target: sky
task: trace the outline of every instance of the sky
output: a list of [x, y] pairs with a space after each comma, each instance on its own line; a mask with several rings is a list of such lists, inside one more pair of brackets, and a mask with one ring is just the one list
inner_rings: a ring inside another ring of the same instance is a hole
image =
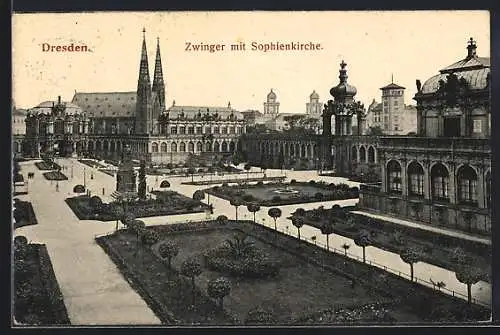
[[[304, 113], [306, 103], [314, 89], [323, 103], [332, 98], [329, 93], [330, 88], [338, 84], [339, 69], [342, 59], [347, 63], [348, 82], [357, 88], [356, 99], [368, 106], [373, 99], [381, 100], [380, 87], [390, 83], [393, 75], [394, 82], [405, 87], [405, 104], [415, 104], [412, 98], [416, 92], [416, 78], [423, 82], [441, 69], [465, 57], [467, 42], [470, 37], [476, 39], [478, 56], [490, 57], [490, 20], [488, 11], [326, 12], [118, 12], [13, 14], [13, 102], [17, 108], [31, 108], [44, 101], [55, 100], [60, 95], [63, 101], [71, 101], [75, 92], [107, 92], [136, 91], [144, 27], [152, 81], [157, 38], [160, 44], [166, 90], [166, 104], [201, 106], [226, 106], [230, 101], [232, 107], [240, 111], [251, 109], [263, 110], [263, 104], [271, 87], [277, 95], [282, 113]], [[276, 41], [321, 44], [320, 50], [268, 51], [251, 50], [252, 42], [263, 44]], [[89, 52], [43, 52], [43, 43], [53, 46], [74, 44], [88, 46]], [[186, 44], [225, 44], [224, 50], [212, 53], [205, 51], [186, 51]], [[244, 42], [247, 50], [231, 51], [230, 45]]]

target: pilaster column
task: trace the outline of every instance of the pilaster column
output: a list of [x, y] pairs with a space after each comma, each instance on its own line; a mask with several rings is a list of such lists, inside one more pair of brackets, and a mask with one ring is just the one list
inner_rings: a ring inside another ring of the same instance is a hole
[[407, 161], [406, 159], [402, 159], [401, 162], [401, 188], [403, 197], [405, 197], [406, 198], [409, 192], [408, 191], [407, 171]]
[[387, 193], [387, 178], [386, 163], [387, 162], [383, 161], [380, 166], [381, 166], [381, 187], [382, 193]]
[[431, 200], [431, 176], [429, 166], [430, 166], [430, 162], [429, 160], [425, 160], [421, 163], [423, 163], [424, 175], [424, 199], [429, 200]]
[[482, 164], [478, 164], [478, 171], [477, 190], [476, 188], [477, 195], [478, 207], [481, 208], [487, 208], [486, 204], [485, 183], [485, 168], [484, 164], [480, 163]]
[[458, 187], [456, 185], [456, 171], [455, 162], [449, 161], [448, 163], [447, 161], [450, 170], [449, 173], [449, 188], [448, 192], [451, 204], [456, 204], [458, 199], [457, 194]]

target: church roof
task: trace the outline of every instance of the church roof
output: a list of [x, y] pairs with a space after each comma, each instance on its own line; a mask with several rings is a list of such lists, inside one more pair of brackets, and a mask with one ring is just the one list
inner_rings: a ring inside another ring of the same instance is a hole
[[71, 102], [81, 107], [86, 113], [88, 117], [135, 117], [136, 105], [136, 97], [137, 93], [135, 92], [94, 92], [88, 93], [76, 92]]
[[[488, 76], [490, 72], [490, 68], [483, 68], [481, 69], [477, 69], [455, 72], [454, 73], [459, 79], [464, 78], [468, 84], [469, 89], [474, 90], [478, 90], [485, 89], [488, 85]], [[433, 93], [437, 91], [439, 87], [440, 80], [446, 81], [447, 79], [448, 73], [440, 73], [428, 79], [423, 85], [421, 89], [420, 93], [425, 94]]]
[[244, 118], [242, 113], [230, 107], [204, 106], [180, 106], [174, 105], [167, 109], [170, 119], [174, 119], [179, 117], [182, 115], [189, 119], [195, 118], [199, 115], [203, 116], [207, 115], [213, 116], [216, 114], [222, 118], [222, 119], [226, 119], [232, 115], [238, 120], [243, 120]]

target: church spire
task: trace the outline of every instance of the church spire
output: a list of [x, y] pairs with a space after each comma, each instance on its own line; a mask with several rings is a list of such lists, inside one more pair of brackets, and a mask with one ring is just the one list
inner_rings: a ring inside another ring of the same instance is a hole
[[143, 37], [142, 48], [140, 66], [139, 78], [139, 82], [145, 82], [150, 83], [148, 59], [146, 43], [145, 38], [145, 28], [143, 28]]
[[163, 107], [165, 106], [165, 89], [162, 70], [161, 56], [160, 51], [159, 38], [157, 38], [157, 44], [156, 53], [155, 66], [153, 83], [152, 88], [153, 92], [156, 92], [158, 95], [160, 106]]

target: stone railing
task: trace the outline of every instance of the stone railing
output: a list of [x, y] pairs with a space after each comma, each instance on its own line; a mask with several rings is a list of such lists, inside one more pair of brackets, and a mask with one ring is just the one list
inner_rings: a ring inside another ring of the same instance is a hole
[[402, 137], [398, 136], [391, 136], [389, 137], [379, 137], [379, 149], [397, 149], [410, 151], [416, 148], [433, 151], [438, 150], [483, 153], [490, 153], [491, 151], [490, 138], [448, 138], [414, 137], [406, 136]]

